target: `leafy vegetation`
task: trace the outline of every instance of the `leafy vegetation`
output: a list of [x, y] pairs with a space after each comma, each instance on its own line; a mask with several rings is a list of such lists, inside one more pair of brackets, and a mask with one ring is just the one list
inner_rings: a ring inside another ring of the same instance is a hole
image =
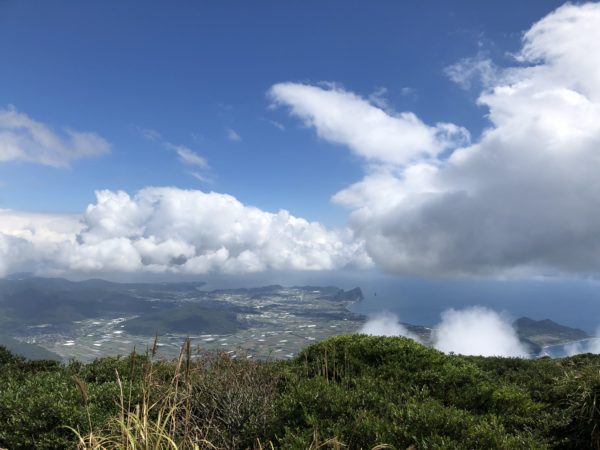
[[127, 449], [149, 448], [194, 449], [222, 448], [226, 449], [269, 448], [296, 449], [336, 448], [365, 449], [379, 448], [408, 449], [571, 449], [600, 448], [600, 356], [588, 355], [559, 359], [544, 358], [533, 360], [445, 355], [408, 339], [351, 335], [332, 338], [307, 348], [293, 360], [284, 362], [258, 362], [250, 358], [232, 359], [223, 354], [194, 352], [187, 341], [177, 361], [162, 361], [152, 354], [102, 358], [86, 365], [75, 361], [65, 365], [50, 361], [28, 361], [0, 348], [0, 447], [14, 449], [40, 448]]

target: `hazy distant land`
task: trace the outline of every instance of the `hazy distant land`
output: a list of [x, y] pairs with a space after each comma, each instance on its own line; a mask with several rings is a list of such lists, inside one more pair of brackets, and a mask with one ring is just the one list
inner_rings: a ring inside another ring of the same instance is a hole
[[[202, 282], [171, 283], [115, 283], [97, 279], [75, 282], [58, 278], [43, 278], [24, 275], [0, 280], [0, 344], [31, 359], [74, 359], [88, 360], [107, 355], [127, 354], [134, 349], [145, 352], [157, 334], [160, 353], [168, 357], [176, 356], [183, 340], [189, 336], [196, 348], [224, 351], [235, 357], [290, 358], [306, 345], [333, 335], [359, 332], [367, 317], [347, 310], [350, 305], [364, 300], [360, 287], [348, 291], [332, 286], [302, 286], [286, 287], [274, 285], [257, 288], [227, 289], [204, 291]], [[544, 354], [544, 348], [554, 346], [555, 357], [560, 345], [584, 340], [590, 337], [584, 331], [563, 326], [549, 320], [537, 321], [523, 317], [513, 323], [521, 341], [526, 345], [532, 355]], [[412, 324], [402, 324], [425, 343], [431, 342], [431, 328]]]
[[334, 287], [301, 286], [297, 287], [268, 286], [259, 288], [206, 291], [201, 290], [204, 283], [139, 283], [125, 284], [96, 280], [76, 282], [56, 278], [52, 279], [25, 276], [0, 280], [0, 326], [6, 335], [20, 342], [38, 346], [66, 360], [71, 358], [89, 360], [106, 355], [126, 354], [134, 350], [145, 351], [158, 333], [160, 352], [169, 357], [177, 354], [183, 340], [189, 336], [195, 346], [228, 352], [231, 356], [270, 358], [290, 358], [309, 343], [334, 335], [357, 332], [364, 322], [365, 317], [348, 311], [347, 306], [363, 299], [359, 288], [347, 291]]

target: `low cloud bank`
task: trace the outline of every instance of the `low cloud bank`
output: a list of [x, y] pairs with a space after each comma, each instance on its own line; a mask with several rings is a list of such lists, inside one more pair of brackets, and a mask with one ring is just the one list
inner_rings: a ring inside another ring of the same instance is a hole
[[32, 214], [0, 209], [0, 274], [25, 270], [46, 274], [58, 274], [66, 272], [95, 273], [118, 272], [132, 273], [139, 272], [193, 274], [218, 273], [232, 274], [251, 273], [274, 270], [309, 271], [368, 267], [372, 264], [360, 241], [355, 240], [349, 230], [331, 230], [318, 223], [294, 216], [284, 210], [274, 213], [243, 204], [231, 195], [166, 187], [148, 187], [131, 196], [127, 192], [105, 190], [96, 192], [97, 200], [80, 216]]
[[[516, 332], [509, 321], [498, 313], [487, 308], [477, 306], [460, 310], [450, 309], [443, 312], [441, 316], [441, 322], [435, 326], [432, 335], [432, 343], [435, 348], [446, 353], [455, 353], [465, 355], [498, 356], [513, 357], [527, 357], [528, 353], [525, 347], [519, 340]], [[419, 337], [409, 332], [399, 321], [397, 315], [381, 313], [370, 318], [361, 330], [362, 333], [374, 335], [391, 336], [405, 336], [421, 343]]]

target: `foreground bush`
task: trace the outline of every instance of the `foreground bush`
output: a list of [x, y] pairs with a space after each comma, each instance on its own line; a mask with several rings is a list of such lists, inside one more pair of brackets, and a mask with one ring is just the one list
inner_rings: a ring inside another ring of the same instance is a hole
[[76, 363], [62, 365], [52, 362], [28, 362], [0, 349], [0, 449], [56, 449], [65, 448], [106, 449], [273, 449], [360, 448], [429, 449], [571, 449], [600, 448], [600, 410], [597, 399], [600, 392], [600, 357], [590, 355], [553, 360], [546, 358], [538, 360], [464, 357], [444, 354], [404, 338], [387, 338], [354, 335], [332, 338], [307, 348], [291, 362], [265, 362], [232, 359], [223, 354], [211, 353], [196, 354], [187, 342], [176, 361], [161, 361], [151, 354], [101, 359], [88, 364]]

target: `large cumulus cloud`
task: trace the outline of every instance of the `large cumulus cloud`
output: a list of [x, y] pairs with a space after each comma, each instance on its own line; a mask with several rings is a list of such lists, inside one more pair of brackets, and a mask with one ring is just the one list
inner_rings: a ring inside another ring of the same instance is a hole
[[0, 271], [4, 273], [19, 270], [33, 270], [44, 273], [74, 271], [86, 273], [109, 272], [169, 272], [199, 274], [212, 272], [231, 273], [246, 273], [270, 270], [331, 270], [350, 266], [363, 267], [371, 264], [360, 242], [355, 241], [347, 230], [332, 231], [317, 223], [296, 217], [283, 210], [274, 214], [243, 204], [230, 195], [192, 190], [150, 187], [142, 190], [133, 196], [121, 191], [97, 191], [97, 202], [90, 205], [82, 216], [65, 216], [21, 213], [7, 210], [0, 211]]
[[[513, 67], [488, 72], [479, 101], [491, 124], [474, 143], [464, 146], [457, 137], [466, 136], [460, 127], [450, 124], [442, 125], [449, 131], [442, 140], [439, 136], [440, 124], [429, 126], [415, 116], [387, 112], [354, 94], [339, 89], [289, 84], [275, 86], [271, 92], [281, 104], [287, 105], [323, 138], [336, 143], [343, 143], [365, 158], [367, 173], [364, 179], [336, 194], [332, 200], [351, 209], [350, 224], [357, 236], [365, 240], [368, 252], [377, 264], [392, 272], [432, 276], [501, 276], [560, 273], [597, 274], [600, 270], [600, 96], [600, 4], [568, 5], [558, 9], [532, 26], [525, 34]], [[340, 96], [353, 105], [361, 104], [364, 108], [338, 109]], [[371, 130], [375, 137], [356, 137], [364, 130]]]

